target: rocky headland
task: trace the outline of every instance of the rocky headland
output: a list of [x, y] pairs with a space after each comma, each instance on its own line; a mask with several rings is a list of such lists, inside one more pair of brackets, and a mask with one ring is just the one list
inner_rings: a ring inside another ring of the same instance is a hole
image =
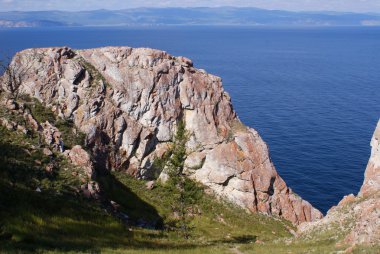
[[[86, 167], [89, 176], [105, 170], [122, 171], [141, 179], [150, 179], [165, 178], [163, 170], [156, 166], [155, 160], [162, 158], [166, 153], [179, 121], [184, 121], [190, 136], [187, 146], [186, 173], [189, 177], [205, 185], [217, 195], [251, 211], [281, 217], [295, 224], [321, 219], [323, 214], [293, 192], [278, 174], [270, 158], [268, 147], [255, 130], [242, 124], [233, 109], [229, 95], [223, 89], [221, 79], [194, 67], [192, 61], [184, 57], [175, 57], [165, 52], [146, 48], [111, 47], [83, 50], [73, 50], [66, 47], [56, 48], [30, 49], [17, 53], [10, 64], [11, 68], [18, 71], [20, 80], [19, 93], [38, 99], [41, 103], [62, 119], [73, 122], [78, 129], [86, 135], [86, 148], [89, 152], [89, 156], [84, 155], [84, 150], [78, 147], [65, 152], [71, 159]], [[54, 127], [47, 122], [43, 130], [54, 132]], [[59, 138], [53, 138], [49, 142], [59, 146]], [[91, 156], [91, 164], [87, 162]]]
[[[30, 224], [38, 229], [50, 223], [41, 224], [44, 209], [48, 221], [51, 214], [50, 207], [56, 211], [62, 204], [70, 207], [71, 222], [77, 220], [84, 198], [102, 208], [103, 212], [87, 215], [87, 221], [78, 224], [102, 225], [99, 230], [113, 226], [115, 218], [123, 229], [109, 231], [113, 240], [120, 231], [122, 236], [115, 242], [121, 242], [128, 238], [133, 226], [149, 230], [157, 226], [157, 218], [162, 219], [154, 207], [165, 210], [171, 205], [168, 191], [155, 186], [157, 181], [165, 182], [168, 177], [163, 161], [169, 157], [177, 130], [184, 123], [187, 132], [185, 170], [186, 176], [203, 185], [207, 203], [214, 202], [211, 208], [204, 204], [198, 204], [188, 213], [193, 217], [207, 222], [201, 230], [214, 234], [227, 243], [246, 244], [246, 251], [265, 253], [269, 246], [280, 253], [292, 251], [299, 253], [331, 253], [337, 250], [347, 253], [352, 252], [375, 253], [380, 243], [380, 120], [371, 141], [371, 155], [366, 169], [364, 182], [358, 195], [346, 195], [337, 206], [332, 207], [324, 218], [320, 212], [292, 191], [278, 174], [270, 158], [268, 147], [255, 130], [244, 125], [234, 111], [229, 95], [223, 89], [221, 79], [195, 67], [189, 58], [175, 57], [163, 51], [145, 48], [111, 47], [83, 50], [74, 50], [66, 47], [23, 50], [16, 54], [0, 80], [0, 134], [0, 158], [3, 168], [0, 172], [0, 190], [12, 193], [22, 192], [21, 197], [0, 195], [0, 215], [7, 217], [7, 221], [0, 220], [0, 252], [5, 239], [18, 248], [28, 242], [43, 247], [42, 239], [19, 238], [29, 230], [19, 231], [24, 225], [24, 215], [15, 216], [12, 207], [23, 207], [16, 212], [24, 211], [24, 195], [36, 199], [45, 198], [50, 205], [33, 211], [34, 216], [42, 218]], [[72, 224], [66, 230], [63, 223], [60, 227], [63, 235], [78, 234]], [[154, 223], [143, 219], [143, 212], [154, 218]], [[109, 214], [106, 224], [95, 219]], [[93, 230], [80, 238], [89, 249], [86, 239]], [[168, 218], [177, 216], [170, 209], [165, 212]], [[8, 222], [14, 218], [22, 219], [20, 225]], [[72, 201], [60, 203], [60, 196]], [[57, 246], [56, 238], [48, 244]], [[231, 251], [241, 253], [236, 245]], [[257, 215], [243, 213], [242, 208]], [[214, 201], [215, 196], [227, 202]], [[66, 245], [71, 245], [72, 239], [67, 239]], [[286, 223], [281, 219], [289, 220], [293, 225]], [[237, 205], [228, 208], [229, 202]], [[131, 194], [129, 186], [137, 193]], [[234, 239], [231, 234], [241, 234]], [[210, 238], [206, 245], [215, 241]], [[46, 228], [45, 236], [51, 234]], [[68, 215], [63, 215], [66, 224]], [[214, 242], [218, 247], [222, 242]], [[258, 235], [246, 235], [253, 232]]]

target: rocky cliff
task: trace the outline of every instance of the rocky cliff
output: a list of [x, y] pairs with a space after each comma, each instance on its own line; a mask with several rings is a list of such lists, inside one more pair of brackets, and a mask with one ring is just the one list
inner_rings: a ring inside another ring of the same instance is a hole
[[380, 121], [379, 121], [376, 128], [371, 141], [371, 155], [365, 172], [365, 176], [363, 184], [359, 193], [359, 197], [366, 197], [379, 191], [380, 191]]
[[30, 49], [17, 53], [11, 63], [11, 67], [20, 74], [16, 77], [21, 80], [20, 92], [36, 98], [62, 118], [73, 121], [78, 128], [87, 135], [86, 146], [90, 150], [97, 170], [119, 170], [144, 179], [157, 178], [161, 172], [154, 162], [163, 156], [167, 150], [179, 119], [184, 121], [190, 136], [187, 146], [189, 154], [186, 161], [187, 174], [211, 189], [217, 194], [253, 212], [259, 212], [282, 217], [294, 223], [298, 223], [320, 219], [323, 215], [308, 203], [292, 192], [276, 171], [270, 159], [267, 146], [256, 131], [243, 125], [236, 115], [228, 95], [223, 89], [220, 78], [193, 67], [192, 61], [184, 57], [174, 57], [163, 51], [142, 48], [112, 47], [84, 50], [73, 50], [65, 47], [60, 48]]
[[344, 197], [337, 206], [331, 208], [322, 220], [310, 223], [304, 223], [299, 226], [299, 232], [301, 236], [325, 233], [333, 230], [337, 231], [336, 237], [340, 237], [341, 241], [337, 245], [351, 245], [348, 250], [352, 249], [353, 245], [360, 244], [380, 245], [380, 120], [371, 141], [371, 155], [365, 173], [365, 178], [359, 194], [355, 196], [351, 194]]

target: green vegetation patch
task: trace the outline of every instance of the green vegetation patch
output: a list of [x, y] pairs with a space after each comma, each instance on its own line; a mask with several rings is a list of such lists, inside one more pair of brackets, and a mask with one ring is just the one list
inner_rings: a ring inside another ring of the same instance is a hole
[[[78, 194], [78, 188], [83, 183], [81, 179], [81, 169], [74, 167], [58, 155], [54, 153], [55, 172], [46, 172], [45, 167], [52, 162], [51, 158], [44, 155], [36, 140], [14, 131], [9, 131], [1, 127], [0, 134], [0, 253], [60, 253], [64, 252], [75, 253], [168, 253], [230, 253], [230, 247], [238, 243], [253, 242], [256, 238], [269, 239], [278, 238], [271, 233], [275, 229], [279, 236], [289, 235], [281, 224], [259, 215], [251, 215], [239, 208], [216, 201], [213, 197], [204, 195], [197, 186], [197, 210], [194, 215], [190, 240], [184, 240], [177, 232], [166, 229], [147, 229], [126, 225], [106, 212], [100, 203], [85, 198]], [[128, 176], [123, 173], [115, 173], [107, 176], [100, 177], [99, 181], [107, 196], [121, 205], [123, 210], [133, 219], [158, 222], [164, 225], [172, 219], [173, 214], [170, 205], [173, 201], [172, 189], [159, 185], [151, 190], [146, 189], [145, 182]]]
[[70, 149], [74, 146], [76, 145], [80, 145], [84, 148], [86, 135], [82, 132], [81, 132], [76, 128], [74, 123], [70, 120], [66, 120], [60, 119], [56, 121], [55, 120], [54, 126], [58, 128], [60, 131], [64, 140], [64, 144], [66, 149]]
[[[278, 220], [278, 221], [266, 216], [258, 214], [251, 214], [241, 208], [227, 202], [221, 202], [215, 196], [206, 195], [203, 191], [196, 203], [196, 208], [192, 222], [191, 239], [203, 239], [204, 244], [217, 241], [232, 242], [247, 241], [248, 237], [252, 242], [258, 239], [267, 240], [291, 236], [285, 227], [290, 225], [284, 221]], [[126, 196], [124, 201], [120, 193], [114, 193], [113, 197], [117, 203], [132, 201], [127, 204], [128, 215], [147, 219], [161, 217], [164, 223], [170, 222], [173, 218], [173, 211], [171, 206], [173, 202], [173, 195], [172, 190], [164, 185], [157, 183], [155, 187], [151, 190], [146, 189], [144, 181], [133, 178], [121, 172], [114, 172], [112, 175], [118, 182], [128, 187], [129, 191], [135, 194], [136, 197]], [[144, 206], [140, 202], [136, 202], [134, 198], [136, 198], [151, 206], [154, 210], [146, 210]]]
[[[41, 102], [36, 99], [30, 99], [30, 98], [26, 101], [22, 101], [25, 103], [26, 107], [30, 109], [31, 113], [36, 120], [40, 123], [44, 123], [47, 121], [59, 129], [60, 133], [61, 132], [65, 147], [65, 149], [71, 149], [73, 146], [78, 145], [84, 146], [85, 140], [85, 134], [79, 131], [76, 127], [72, 120], [68, 119], [63, 119], [57, 118], [53, 112], [48, 108], [44, 106]], [[30, 100], [32, 102], [26, 102]]]
[[53, 124], [56, 120], [56, 117], [53, 112], [44, 106], [40, 101], [35, 98], [33, 98], [32, 102], [24, 104], [31, 110], [31, 112], [33, 116], [39, 123], [43, 123], [47, 121]]

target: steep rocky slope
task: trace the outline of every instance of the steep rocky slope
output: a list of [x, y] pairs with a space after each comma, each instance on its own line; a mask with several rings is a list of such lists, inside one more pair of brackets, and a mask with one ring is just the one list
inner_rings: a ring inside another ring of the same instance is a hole
[[329, 210], [325, 218], [319, 221], [308, 223], [304, 223], [299, 226], [299, 231], [302, 236], [307, 236], [311, 237], [331, 231], [339, 232], [335, 235], [339, 241], [338, 245], [343, 245], [348, 244], [352, 246], [359, 244], [380, 245], [380, 120], [371, 141], [371, 155], [365, 173], [365, 178], [360, 191], [356, 197], [352, 194], [345, 196], [339, 204]]
[[183, 57], [174, 57], [165, 52], [151, 49], [122, 47], [108, 47], [88, 50], [72, 50], [68, 48], [29, 49], [16, 54], [11, 64], [12, 69], [18, 72], [17, 78], [21, 81], [20, 92], [35, 97], [63, 119], [72, 120], [79, 129], [87, 135], [86, 144], [94, 159], [94, 165], [97, 170], [121, 170], [142, 179], [156, 178], [162, 171], [154, 162], [165, 154], [179, 120], [185, 120], [187, 131], [191, 134], [188, 144], [187, 172], [189, 176], [209, 187], [217, 194], [253, 212], [258, 212], [280, 216], [294, 223], [298, 223], [320, 219], [323, 215], [308, 203], [292, 192], [275, 170], [269, 156], [268, 148], [256, 131], [243, 125], [234, 112], [228, 94], [223, 90], [221, 79], [193, 67], [191, 60]]
[[380, 191], [380, 121], [379, 121], [376, 128], [371, 141], [371, 155], [365, 172], [365, 176], [363, 184], [359, 193], [359, 197], [367, 197], [375, 193]]

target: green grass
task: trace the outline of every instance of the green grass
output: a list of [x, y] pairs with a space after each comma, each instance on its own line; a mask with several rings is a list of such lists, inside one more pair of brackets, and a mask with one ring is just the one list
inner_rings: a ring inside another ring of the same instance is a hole
[[[72, 166], [63, 158], [55, 154], [57, 166], [54, 173], [45, 172], [44, 168], [50, 161], [37, 146], [36, 140], [16, 132], [10, 131], [0, 127], [0, 253], [50, 252], [55, 253], [66, 252], [142, 253], [151, 253], [154, 249], [158, 253], [180, 253], [229, 253], [230, 248], [239, 243], [244, 243], [261, 239], [274, 239], [280, 236], [289, 236], [282, 224], [262, 216], [249, 214], [239, 208], [218, 202], [211, 197], [203, 196], [199, 204], [200, 213], [194, 217], [191, 240], [184, 240], [175, 231], [165, 230], [152, 230], [125, 226], [116, 219], [105, 212], [100, 203], [80, 197], [76, 191], [82, 183], [78, 177], [73, 176], [73, 172], [80, 174], [82, 170]], [[168, 189], [159, 185], [152, 190], [145, 189], [144, 183], [121, 173], [101, 177], [99, 180], [110, 199], [117, 201], [125, 212], [135, 219], [141, 218], [149, 221], [154, 220], [163, 224], [171, 220], [170, 193]], [[35, 191], [38, 186], [43, 192]], [[273, 229], [278, 235], [272, 234]]]
[[[263, 215], [248, 213], [244, 210], [226, 202], [217, 202], [215, 197], [203, 194], [198, 202], [196, 206], [199, 213], [194, 216], [192, 223], [193, 229], [191, 233], [193, 237], [210, 241], [221, 240], [219, 241], [233, 242], [249, 238], [252, 242], [257, 239], [267, 240], [290, 235], [286, 229], [285, 225], [289, 226], [289, 224], [281, 220], [275, 220]], [[171, 206], [173, 201], [171, 190], [159, 184], [151, 190], [147, 190], [143, 181], [131, 177], [121, 172], [115, 172], [112, 176], [112, 182], [103, 178], [99, 181], [107, 191], [109, 197], [125, 207], [127, 214], [134, 218], [143, 218], [147, 220], [156, 220], [160, 217], [165, 224], [171, 221], [173, 216]], [[147, 205], [151, 209], [146, 209]], [[124, 190], [128, 187], [128, 191]], [[137, 197], [135, 193], [139, 193]]]
[[[55, 121], [54, 125], [59, 129], [62, 135], [64, 140], [64, 144], [66, 149], [70, 149], [74, 146], [76, 145], [80, 145], [83, 147], [85, 143], [85, 134], [81, 132], [77, 129], [72, 121], [67, 121], [60, 119]], [[74, 130], [76, 131], [74, 133], [73, 129]]]
[[43, 123], [47, 121], [51, 123], [51, 124], [55, 123], [56, 119], [56, 117], [52, 111], [45, 107], [44, 106], [41, 102], [36, 99], [32, 99], [31, 102], [27, 102], [26, 104], [29, 109], [30, 109], [32, 114], [36, 120], [40, 123]]

